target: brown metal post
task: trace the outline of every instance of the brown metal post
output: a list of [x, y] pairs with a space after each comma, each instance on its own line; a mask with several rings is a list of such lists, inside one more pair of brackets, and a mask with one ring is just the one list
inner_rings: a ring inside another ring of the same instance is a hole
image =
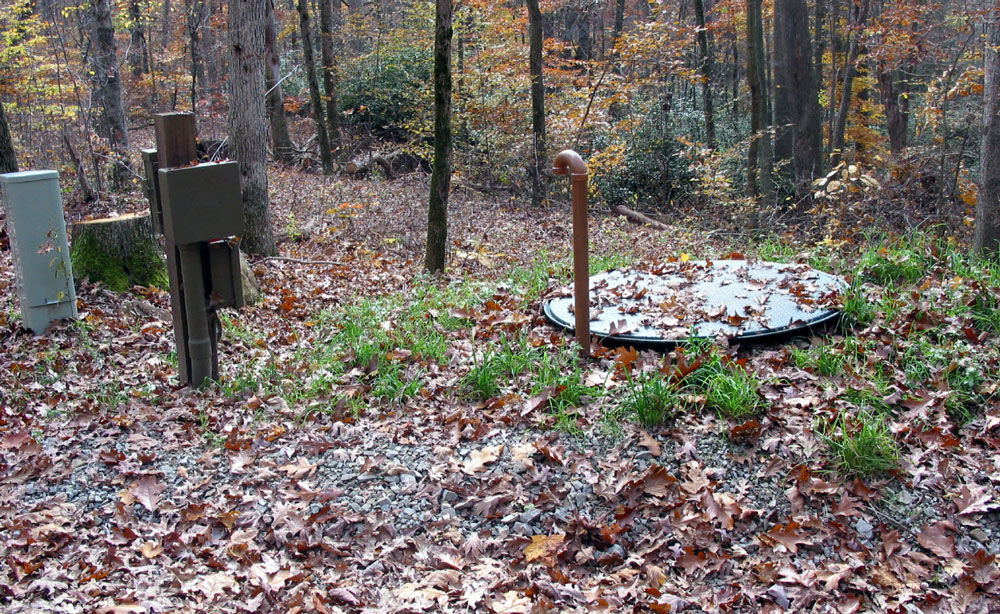
[[589, 269], [589, 250], [587, 208], [587, 193], [588, 169], [581, 157], [574, 150], [564, 150], [557, 155], [553, 164], [553, 173], [557, 175], [570, 175], [571, 183], [573, 218], [574, 288], [575, 331], [577, 339], [581, 346], [581, 355], [586, 358], [590, 356]]

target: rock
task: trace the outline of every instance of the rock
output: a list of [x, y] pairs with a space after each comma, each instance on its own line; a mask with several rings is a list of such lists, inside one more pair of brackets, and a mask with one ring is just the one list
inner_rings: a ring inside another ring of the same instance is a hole
[[243, 294], [243, 301], [245, 305], [253, 305], [259, 300], [261, 293], [259, 284], [256, 279], [245, 254], [241, 251], [239, 252], [240, 260], [240, 266]]
[[855, 527], [858, 532], [863, 538], [867, 539], [871, 539], [873, 534], [873, 526], [864, 519], [862, 518], [855, 523]]
[[529, 507], [522, 512], [519, 518], [521, 522], [528, 524], [532, 523], [540, 516], [542, 512], [538, 508], [534, 507]]

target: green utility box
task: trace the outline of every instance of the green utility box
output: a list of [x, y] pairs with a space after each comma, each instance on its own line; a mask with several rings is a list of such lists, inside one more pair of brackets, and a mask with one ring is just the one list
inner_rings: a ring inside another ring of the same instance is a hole
[[25, 326], [38, 334], [42, 334], [52, 321], [64, 318], [75, 318], [78, 314], [57, 171], [27, 171], [14, 173], [0, 174], [0, 183], [16, 277], [17, 296]]
[[208, 286], [212, 292], [209, 302], [214, 309], [225, 307], [240, 308], [244, 306], [242, 277], [238, 244], [223, 240], [208, 244], [208, 260], [210, 276]]
[[213, 241], [232, 236], [242, 235], [245, 229], [243, 218], [242, 196], [239, 171], [237, 162], [199, 164], [195, 166], [161, 169], [157, 172], [159, 184], [159, 205], [162, 212], [164, 234], [178, 245]]

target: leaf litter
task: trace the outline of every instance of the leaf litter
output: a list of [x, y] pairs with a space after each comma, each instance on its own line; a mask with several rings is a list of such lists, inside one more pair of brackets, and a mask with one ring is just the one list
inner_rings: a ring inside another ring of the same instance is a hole
[[[335, 264], [259, 261], [252, 265], [264, 291], [261, 302], [234, 315], [220, 354], [227, 378], [256, 359], [271, 367], [276, 389], [192, 390], [177, 386], [165, 292], [150, 288], [122, 297], [85, 283], [80, 294], [80, 318], [35, 338], [19, 328], [12, 301], [13, 275], [9, 252], [0, 250], [0, 284], [4, 291], [0, 417], [0, 551], [0, 601], [6, 611], [115, 612], [338, 612], [843, 611], [989, 612], [999, 601], [1000, 420], [995, 406], [959, 429], [944, 418], [945, 394], [931, 388], [899, 396], [900, 418], [892, 424], [903, 446], [896, 474], [859, 479], [832, 474], [812, 427], [848, 387], [844, 378], [824, 380], [792, 364], [788, 347], [751, 349], [740, 354], [748, 368], [762, 375], [769, 409], [753, 420], [732, 425], [710, 412], [686, 412], [660, 428], [621, 422], [613, 434], [600, 430], [601, 418], [629, 371], [648, 369], [660, 359], [647, 353], [614, 352], [586, 364], [584, 379], [609, 391], [576, 407], [575, 435], [552, 431], [558, 386], [532, 394], [520, 387], [477, 405], [456, 388], [475, 346], [505, 331], [525, 330], [535, 346], [551, 350], [565, 341], [538, 316], [538, 301], [503, 292], [506, 272], [535, 265], [541, 247], [565, 258], [569, 216], [563, 209], [533, 210], [459, 191], [452, 210], [452, 278], [468, 275], [502, 287], [479, 308], [457, 314], [474, 324], [452, 333], [450, 359], [439, 365], [395, 349], [387, 360], [432, 371], [421, 389], [403, 403], [375, 402], [366, 396], [364, 365], [347, 371], [335, 386], [344, 398], [362, 400], [361, 411], [349, 411], [333, 398], [286, 400], [297, 352], [318, 344], [316, 314], [366, 297], [415, 292], [430, 281], [419, 276], [424, 231], [426, 180], [413, 176], [390, 183], [346, 182], [272, 168], [275, 218], [309, 220], [308, 239], [281, 244], [291, 258]], [[672, 237], [597, 215], [594, 219], [595, 252], [607, 253], [627, 244], [640, 262], [660, 262], [664, 252], [722, 257], [727, 250], [680, 228]], [[875, 324], [859, 335], [894, 348], [891, 329]], [[696, 370], [679, 354], [668, 370], [681, 376]], [[547, 280], [553, 296], [564, 280]]]

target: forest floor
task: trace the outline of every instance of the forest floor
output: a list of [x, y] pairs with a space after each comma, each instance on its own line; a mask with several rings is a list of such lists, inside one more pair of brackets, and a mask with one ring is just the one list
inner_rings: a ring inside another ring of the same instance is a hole
[[[854, 279], [856, 320], [844, 329], [770, 346], [701, 348], [697, 354], [615, 351], [581, 362], [570, 337], [547, 324], [539, 304], [569, 281], [570, 221], [564, 204], [540, 210], [458, 188], [450, 209], [448, 274], [440, 280], [421, 275], [428, 181], [419, 174], [388, 181], [327, 178], [288, 169], [271, 169], [271, 191], [283, 258], [252, 262], [263, 293], [259, 303], [224, 315], [220, 382], [195, 391], [178, 385], [166, 291], [146, 287], [119, 295], [85, 282], [78, 293], [80, 317], [34, 337], [19, 325], [10, 250], [0, 250], [0, 606], [6, 612], [672, 612], [676, 611], [987, 612], [1000, 609], [1000, 412], [998, 405], [997, 271], [966, 259], [956, 247], [929, 239], [889, 246], [789, 246], [773, 240], [756, 243], [692, 227], [653, 231], [595, 211], [591, 220], [594, 269], [683, 257], [718, 258], [737, 250], [768, 259], [801, 260]], [[686, 382], [696, 358], [751, 382], [751, 402], [728, 413], [711, 404], [709, 391]], [[640, 404], [665, 399], [663, 422], [635, 420]], [[850, 445], [874, 446], [850, 457]]]

